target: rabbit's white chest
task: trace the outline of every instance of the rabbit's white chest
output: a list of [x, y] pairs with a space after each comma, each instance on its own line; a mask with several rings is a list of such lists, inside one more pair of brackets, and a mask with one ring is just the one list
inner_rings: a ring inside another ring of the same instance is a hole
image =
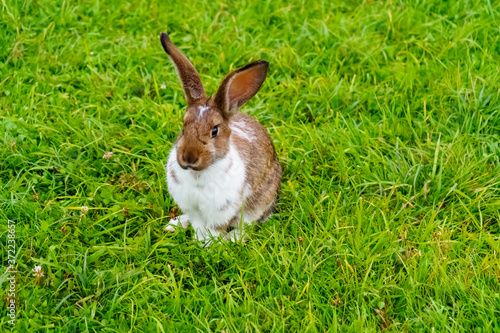
[[209, 228], [216, 227], [225, 223], [235, 215], [242, 207], [243, 197], [246, 193], [244, 184], [246, 175], [245, 166], [235, 148], [231, 145], [229, 150], [225, 157], [202, 171], [184, 170], [178, 165], [176, 157], [177, 152], [175, 147], [171, 150], [166, 168], [168, 189], [175, 202], [185, 214], [189, 215], [191, 224]]

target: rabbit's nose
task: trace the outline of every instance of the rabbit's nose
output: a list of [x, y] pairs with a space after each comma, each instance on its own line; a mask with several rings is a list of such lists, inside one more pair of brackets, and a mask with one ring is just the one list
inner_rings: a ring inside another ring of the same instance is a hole
[[193, 166], [198, 160], [198, 156], [197, 156], [189, 151], [188, 153], [184, 154], [183, 158], [184, 160], [188, 165], [189, 166]]

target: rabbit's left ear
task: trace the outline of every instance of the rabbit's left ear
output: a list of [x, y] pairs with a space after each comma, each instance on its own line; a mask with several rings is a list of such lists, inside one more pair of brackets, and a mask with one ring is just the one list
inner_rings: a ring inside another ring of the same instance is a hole
[[259, 90], [267, 75], [269, 63], [263, 60], [259, 60], [239, 69], [236, 70], [228, 75], [223, 81], [214, 97], [214, 102], [221, 111], [226, 119], [235, 114], [240, 106], [241, 106], [254, 96]]

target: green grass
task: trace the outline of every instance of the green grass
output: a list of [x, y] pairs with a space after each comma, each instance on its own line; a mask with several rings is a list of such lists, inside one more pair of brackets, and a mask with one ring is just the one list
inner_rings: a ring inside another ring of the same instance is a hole
[[[6, 312], [7, 218], [17, 222], [17, 332], [174, 332], [344, 332], [401, 331], [405, 332], [500, 332], [500, 6], [489, 0], [351, 1], [157, 1], [93, 1], [3, 0], [0, 4], [0, 230], [2, 260], [0, 264], [0, 329], [11, 329]], [[252, 228], [248, 244], [215, 244], [207, 250], [192, 240], [190, 229], [166, 235], [163, 231], [174, 203], [167, 192], [164, 164], [181, 125], [185, 103], [180, 84], [159, 42], [159, 33], [166, 30], [197, 67], [208, 92], [215, 92], [225, 73], [260, 58], [270, 61], [270, 73], [260, 92], [242, 109], [268, 127], [284, 170], [280, 200], [273, 218], [259, 228]], [[36, 279], [31, 270], [41, 264], [45, 277]], [[113, 152], [113, 159], [103, 160], [104, 152]], [[81, 206], [90, 207], [82, 217]]]

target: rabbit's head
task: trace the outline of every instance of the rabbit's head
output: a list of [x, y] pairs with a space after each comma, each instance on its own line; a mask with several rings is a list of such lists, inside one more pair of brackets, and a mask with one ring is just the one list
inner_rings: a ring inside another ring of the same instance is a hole
[[187, 108], [183, 122], [183, 129], [176, 142], [178, 164], [184, 169], [203, 170], [225, 156], [229, 150], [231, 130], [229, 126], [230, 118], [237, 112], [239, 107], [245, 103], [257, 93], [266, 77], [268, 68], [268, 62], [261, 60], [254, 62], [231, 73], [224, 79], [216, 93], [212, 96], [206, 95], [198, 73], [186, 56], [171, 41], [167, 33], [161, 33], [161, 44], [174, 64], [183, 87], [187, 104]]

